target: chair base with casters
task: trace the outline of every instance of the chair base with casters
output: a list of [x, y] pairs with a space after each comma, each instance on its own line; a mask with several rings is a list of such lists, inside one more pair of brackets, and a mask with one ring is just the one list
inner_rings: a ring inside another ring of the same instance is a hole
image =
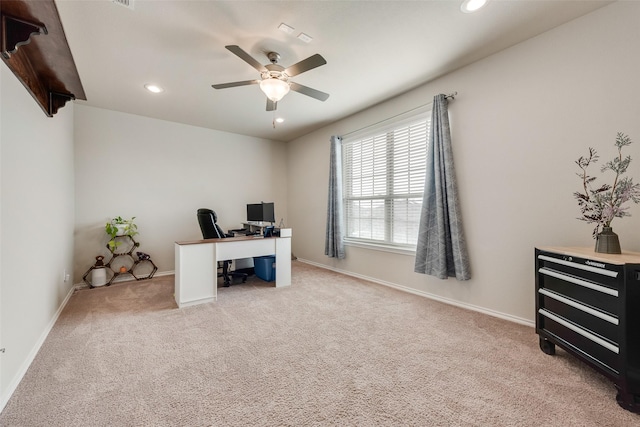
[[222, 268], [222, 273], [218, 273], [218, 277], [224, 277], [224, 282], [223, 287], [229, 287], [231, 283], [231, 277], [235, 278], [237, 277], [242, 279], [242, 283], [245, 283], [247, 280], [248, 274], [234, 271], [229, 271], [229, 267], [232, 262], [230, 261], [225, 261], [218, 263], [223, 265], [222, 266], [218, 265], [218, 268]]
[[[197, 211], [198, 221], [203, 235], [203, 239], [224, 238], [232, 237], [231, 235], [225, 234], [217, 223], [217, 214], [211, 209], [202, 208]], [[242, 278], [242, 282], [245, 283], [248, 276], [247, 274], [233, 271], [229, 271], [229, 267], [232, 262], [231, 260], [227, 260], [218, 263], [218, 269], [222, 268], [222, 272], [217, 275], [224, 278], [224, 287], [230, 286], [232, 277], [237, 277]]]

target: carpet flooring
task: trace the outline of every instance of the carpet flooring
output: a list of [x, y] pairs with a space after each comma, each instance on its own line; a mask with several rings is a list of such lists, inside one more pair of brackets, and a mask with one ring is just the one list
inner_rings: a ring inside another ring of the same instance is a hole
[[554, 357], [540, 352], [534, 329], [297, 262], [292, 262], [292, 287], [278, 289], [252, 276], [247, 283], [219, 289], [218, 302], [178, 309], [173, 298], [174, 278], [169, 276], [75, 292], [0, 417], [1, 426], [542, 426], [640, 426], [640, 416], [621, 409], [616, 403], [613, 383], [559, 349]]

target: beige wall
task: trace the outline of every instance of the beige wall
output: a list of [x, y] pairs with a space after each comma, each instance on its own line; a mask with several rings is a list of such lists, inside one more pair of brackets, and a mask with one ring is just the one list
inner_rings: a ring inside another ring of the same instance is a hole
[[109, 254], [105, 246], [108, 240], [104, 230], [105, 222], [115, 216], [136, 217], [139, 234], [136, 238], [141, 245], [139, 250], [150, 254], [160, 273], [174, 270], [174, 241], [197, 239], [202, 238], [196, 217], [197, 208], [206, 207], [216, 210], [222, 229], [240, 228], [240, 221], [246, 220], [246, 204], [267, 201], [275, 201], [276, 217], [287, 219], [286, 152], [284, 143], [250, 137], [85, 106], [76, 105], [75, 148], [76, 186], [75, 274], [77, 283], [95, 261], [95, 256]]
[[[0, 172], [1, 198], [0, 221], [0, 348], [5, 348], [5, 353], [0, 353], [0, 411], [21, 379], [57, 316], [58, 310], [69, 295], [73, 284], [72, 268], [74, 209], [73, 130], [74, 104], [68, 104], [52, 118], [48, 118], [14, 75], [4, 64], [0, 67]], [[71, 276], [64, 282], [65, 269]]]
[[[288, 145], [289, 173], [290, 224], [301, 238], [293, 240], [293, 251], [300, 258], [358, 275], [393, 284], [527, 323], [534, 319], [534, 281], [533, 250], [536, 245], [593, 245], [591, 226], [575, 219], [580, 214], [571, 193], [580, 189], [574, 161], [591, 146], [597, 149], [604, 161], [613, 157], [616, 131], [628, 133], [635, 142], [627, 152], [633, 156], [631, 171], [636, 181], [640, 180], [640, 86], [637, 82], [640, 71], [640, 26], [640, 2], [618, 2], [409, 92], [401, 96], [293, 141]], [[347, 133], [429, 102], [437, 93], [460, 93], [450, 104], [454, 156], [473, 278], [469, 282], [445, 281], [413, 272], [414, 257], [347, 246], [347, 260], [338, 261], [324, 257], [324, 237], [328, 175], [329, 136]], [[619, 232], [623, 249], [640, 251], [640, 206], [632, 205], [632, 218], [616, 219], [613, 223], [614, 231]]]

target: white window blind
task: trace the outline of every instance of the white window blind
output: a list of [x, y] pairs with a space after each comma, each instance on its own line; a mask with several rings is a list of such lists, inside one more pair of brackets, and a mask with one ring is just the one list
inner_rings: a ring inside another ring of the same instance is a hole
[[415, 248], [417, 237], [425, 180], [427, 148], [430, 129], [430, 112], [422, 112], [407, 118], [394, 120], [383, 127], [365, 129], [355, 136], [343, 139], [343, 191], [346, 225], [346, 241], [367, 243], [404, 248]]

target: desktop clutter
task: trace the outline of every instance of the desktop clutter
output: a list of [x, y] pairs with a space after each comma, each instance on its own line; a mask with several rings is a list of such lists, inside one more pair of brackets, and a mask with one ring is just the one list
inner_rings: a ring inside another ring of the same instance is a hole
[[[252, 237], [257, 238], [278, 237], [281, 229], [271, 225], [265, 225], [269, 222], [273, 224], [274, 220], [274, 203], [263, 203], [257, 204], [247, 204], [247, 221], [242, 224], [244, 228], [233, 229], [225, 233], [217, 223], [217, 214], [213, 210], [206, 208], [200, 208], [197, 212], [198, 222], [204, 239], [240, 237]], [[254, 274], [261, 279], [270, 282], [275, 280], [275, 255], [270, 255], [253, 257], [253, 267], [237, 268], [231, 271], [232, 260], [226, 260], [218, 263], [218, 268], [223, 270], [217, 276], [223, 278], [223, 287], [231, 286], [232, 279], [236, 277], [242, 279], [242, 283], [246, 283], [247, 277]]]
[[228, 231], [233, 237], [249, 236], [260, 237], [279, 237], [279, 229], [276, 229], [275, 226], [260, 226], [263, 230], [262, 232], [259, 230], [252, 230], [249, 228], [234, 229]]

